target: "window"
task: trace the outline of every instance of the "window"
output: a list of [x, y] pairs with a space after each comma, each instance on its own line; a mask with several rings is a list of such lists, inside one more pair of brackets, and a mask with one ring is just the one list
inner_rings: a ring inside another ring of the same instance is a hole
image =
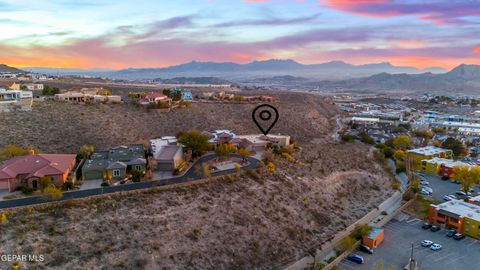
[[113, 176], [116, 177], [120, 176], [120, 170], [116, 169], [118, 170], [113, 170]]
[[135, 169], [138, 171], [142, 171], [142, 166], [140, 165], [135, 165]]

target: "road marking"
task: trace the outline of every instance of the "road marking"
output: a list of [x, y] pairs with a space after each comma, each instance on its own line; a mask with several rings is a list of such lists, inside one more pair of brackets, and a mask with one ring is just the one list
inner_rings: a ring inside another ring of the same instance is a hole
[[411, 223], [415, 224], [422, 221], [423, 220], [417, 219], [419, 218], [416, 218], [406, 221], [407, 224], [411, 224]]
[[357, 270], [356, 268], [355, 268], [351, 265], [349, 264], [352, 262], [348, 261], [345, 261], [345, 260], [341, 262], [341, 264], [342, 266], [350, 269]]

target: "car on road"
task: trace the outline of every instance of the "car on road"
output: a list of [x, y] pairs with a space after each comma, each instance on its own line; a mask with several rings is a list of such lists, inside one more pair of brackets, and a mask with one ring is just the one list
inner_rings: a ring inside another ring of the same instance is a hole
[[448, 230], [446, 234], [447, 237], [453, 237], [457, 232], [454, 230]]
[[465, 235], [459, 233], [455, 233], [457, 234], [453, 235], [453, 239], [458, 240], [464, 239], [465, 237]]
[[438, 250], [442, 249], [442, 245], [441, 244], [437, 244], [435, 243], [431, 245], [430, 248], [430, 249], [434, 251], [438, 251]]
[[421, 246], [424, 247], [430, 247], [433, 243], [432, 241], [428, 240], [424, 240], [421, 242]]
[[373, 249], [372, 249], [369, 247], [365, 245], [360, 245], [358, 249], [358, 250], [369, 254], [373, 254]]
[[426, 230], [431, 228], [433, 226], [431, 224], [426, 222], [427, 223], [425, 223], [421, 226], [423, 227], [421, 228]]
[[434, 225], [429, 229], [433, 232], [435, 232], [440, 230], [440, 227], [436, 225]]
[[363, 264], [364, 260], [362, 256], [356, 254], [352, 254], [348, 256], [347, 255], [347, 260], [354, 262], [358, 264]]

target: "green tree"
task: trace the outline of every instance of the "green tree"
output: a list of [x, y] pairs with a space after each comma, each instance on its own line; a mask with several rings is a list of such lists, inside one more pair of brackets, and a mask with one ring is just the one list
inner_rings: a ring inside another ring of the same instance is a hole
[[57, 94], [61, 93], [60, 92], [60, 89], [56, 87], [52, 87], [47, 85], [44, 85], [44, 87], [42, 91], [42, 95], [47, 96], [51, 96]]
[[467, 150], [463, 143], [455, 138], [449, 137], [442, 143], [442, 148], [453, 150], [452, 151], [455, 157], [462, 157], [466, 155], [467, 154]]
[[142, 178], [143, 178], [145, 174], [142, 172], [138, 170], [134, 169], [132, 169], [130, 173], [131, 174], [131, 178], [133, 182], [140, 182]]
[[460, 183], [462, 187], [462, 191], [466, 193], [470, 191], [474, 185], [478, 182], [476, 169], [474, 172], [471, 172], [470, 167], [466, 166], [455, 166], [453, 169], [453, 173], [452, 177], [460, 182]]
[[238, 151], [238, 154], [241, 155], [243, 160], [245, 161], [247, 157], [251, 155], [252, 153], [248, 150], [244, 148], [240, 148]]
[[43, 176], [42, 178], [41, 176], [39, 180], [42, 190], [46, 190], [44, 189], [52, 185], [52, 178], [47, 176]]
[[15, 145], [7, 145], [5, 148], [1, 149], [0, 150], [0, 161], [1, 161], [13, 158], [19, 156], [23, 156], [28, 155], [31, 150], [34, 153], [38, 153], [38, 150], [31, 149], [27, 148], [20, 147]]
[[346, 236], [337, 244], [335, 248], [339, 251], [342, 252], [348, 251], [350, 252], [354, 250], [356, 241], [353, 237], [349, 236]]
[[194, 157], [197, 157], [202, 155], [207, 151], [210, 149], [209, 139], [210, 139], [208, 135], [203, 134], [199, 131], [195, 130], [191, 130], [183, 133], [181, 135], [178, 139], [178, 142], [184, 145], [186, 148], [191, 150]]
[[230, 154], [235, 152], [236, 151], [236, 147], [232, 144], [228, 144], [228, 143], [226, 144], [222, 144], [218, 146], [215, 150], [216, 154], [220, 156], [227, 156]]
[[392, 143], [394, 148], [397, 149], [401, 149], [405, 150], [406, 149], [411, 148], [412, 144], [409, 136], [400, 136], [394, 139], [393, 139]]
[[354, 229], [351, 235], [354, 239], [359, 240], [360, 240], [365, 236], [369, 235], [370, 233], [373, 229], [373, 227], [367, 224], [357, 224]]
[[207, 178], [210, 178], [211, 176], [211, 172], [210, 168], [207, 164], [203, 164], [202, 168], [203, 170], [203, 176]]
[[375, 140], [366, 132], [362, 132], [359, 134], [361, 142], [368, 144], [372, 144], [372, 146], [375, 142]]

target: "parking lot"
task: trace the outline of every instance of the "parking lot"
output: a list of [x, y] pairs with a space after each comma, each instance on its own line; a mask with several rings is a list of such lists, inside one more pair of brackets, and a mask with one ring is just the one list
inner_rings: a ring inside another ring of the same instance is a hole
[[[452, 180], [442, 180], [440, 176], [430, 175], [426, 174], [425, 178], [429, 183], [428, 187], [432, 188], [433, 189], [433, 193], [431, 197], [436, 200], [443, 201], [443, 199], [442, 199], [444, 195], [455, 195], [455, 192], [461, 189], [462, 188], [460, 184], [457, 184], [450, 181]], [[477, 185], [473, 188], [475, 192], [475, 193], [471, 195], [475, 196], [479, 191], [480, 193], [480, 186], [478, 185]]]
[[[404, 269], [410, 256], [412, 242], [414, 246], [414, 256], [422, 270], [449, 270], [453, 269], [472, 270], [479, 269], [480, 261], [480, 241], [468, 237], [459, 241], [446, 237], [446, 230], [443, 229], [436, 232], [432, 232], [421, 228], [423, 221], [416, 219], [405, 219], [401, 221], [394, 219], [384, 227], [385, 231], [385, 238], [383, 243], [375, 250], [373, 255], [357, 251], [353, 252], [364, 257], [365, 262], [361, 265], [345, 260], [340, 263], [340, 267], [349, 270], [372, 270], [376, 262], [383, 261], [385, 269], [393, 265], [396, 270]], [[420, 246], [421, 240], [430, 240], [443, 246], [441, 250], [437, 251], [433, 251], [428, 248]], [[406, 217], [403, 213], [400, 216]]]

